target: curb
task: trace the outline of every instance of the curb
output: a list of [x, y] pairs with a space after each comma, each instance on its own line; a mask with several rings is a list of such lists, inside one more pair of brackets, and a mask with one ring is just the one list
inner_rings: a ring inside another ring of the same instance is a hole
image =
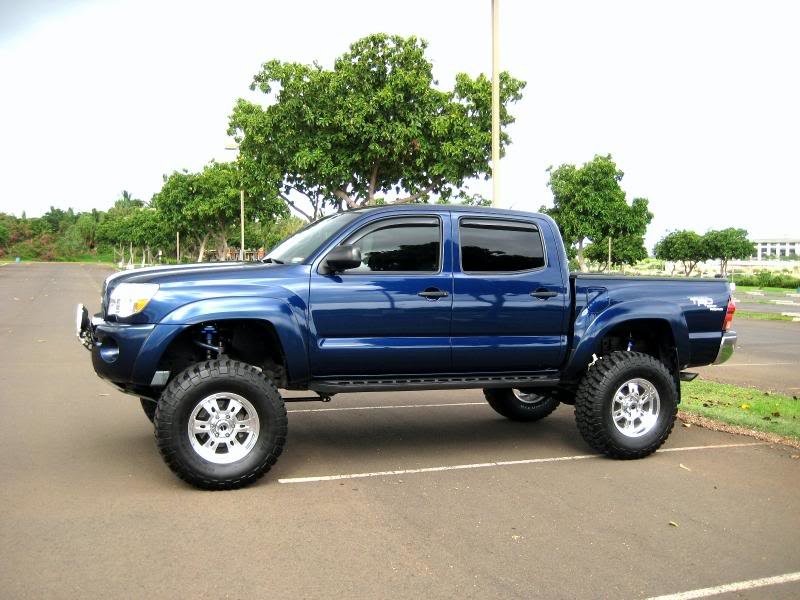
[[759, 431], [736, 425], [733, 425], [698, 415], [679, 410], [677, 416], [682, 422], [711, 430], [746, 436], [773, 444], [779, 444], [800, 449], [800, 440], [771, 433]]

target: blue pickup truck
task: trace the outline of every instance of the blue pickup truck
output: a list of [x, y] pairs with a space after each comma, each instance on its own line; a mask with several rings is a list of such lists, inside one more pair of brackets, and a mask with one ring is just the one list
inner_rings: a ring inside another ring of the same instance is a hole
[[230, 489], [251, 483], [268, 471], [281, 453], [287, 436], [287, 416], [280, 390], [308, 390], [312, 399], [326, 401], [341, 392], [482, 388], [489, 406], [510, 420], [539, 421], [562, 403], [574, 405], [578, 429], [590, 447], [617, 459], [641, 458], [653, 452], [670, 436], [680, 398], [680, 381], [694, 377], [686, 368], [726, 361], [734, 350], [737, 335], [730, 330], [734, 310], [729, 282], [721, 279], [678, 279], [569, 274], [566, 252], [556, 224], [547, 216], [525, 212], [440, 205], [369, 207], [336, 214], [317, 221], [279, 244], [261, 263], [223, 263], [157, 267], [113, 274], [103, 283], [101, 312], [91, 318], [82, 304], [77, 309], [77, 335], [91, 353], [94, 370], [121, 390], [140, 398], [145, 414], [154, 422], [157, 444], [167, 465], [186, 482], [207, 489]]

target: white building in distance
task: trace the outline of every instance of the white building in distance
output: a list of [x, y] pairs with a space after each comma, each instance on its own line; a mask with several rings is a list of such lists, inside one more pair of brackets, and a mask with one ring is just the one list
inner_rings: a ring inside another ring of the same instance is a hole
[[779, 259], [783, 257], [800, 256], [800, 238], [758, 238], [750, 240], [754, 242], [755, 253], [751, 260], [760, 260]]

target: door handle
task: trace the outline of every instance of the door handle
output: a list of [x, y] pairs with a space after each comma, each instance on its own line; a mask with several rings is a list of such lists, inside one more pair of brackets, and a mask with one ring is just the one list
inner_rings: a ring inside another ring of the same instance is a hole
[[434, 288], [429, 288], [425, 290], [418, 292], [417, 295], [425, 298], [431, 300], [435, 300], [449, 295], [447, 291], [442, 290]]
[[543, 289], [539, 289], [529, 293], [533, 297], [545, 300], [549, 298], [557, 296], [559, 292]]

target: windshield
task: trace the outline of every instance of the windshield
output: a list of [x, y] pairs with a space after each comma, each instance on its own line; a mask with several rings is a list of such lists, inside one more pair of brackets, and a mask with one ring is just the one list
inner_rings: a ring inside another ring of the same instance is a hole
[[336, 232], [344, 227], [358, 217], [360, 213], [356, 212], [342, 212], [322, 219], [303, 228], [279, 244], [264, 259], [270, 259], [274, 262], [299, 264], [303, 262], [319, 247]]

